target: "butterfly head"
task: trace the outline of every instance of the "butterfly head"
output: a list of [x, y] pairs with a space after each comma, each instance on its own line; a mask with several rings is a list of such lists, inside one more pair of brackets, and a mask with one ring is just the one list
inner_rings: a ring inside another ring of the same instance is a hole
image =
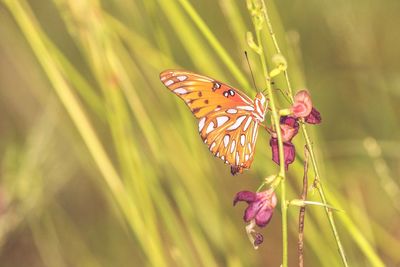
[[264, 121], [264, 119], [267, 108], [268, 101], [267, 100], [263, 94], [264, 93], [259, 92], [256, 96], [254, 102], [255, 107], [255, 111], [257, 115], [256, 118], [257, 118], [261, 121]]

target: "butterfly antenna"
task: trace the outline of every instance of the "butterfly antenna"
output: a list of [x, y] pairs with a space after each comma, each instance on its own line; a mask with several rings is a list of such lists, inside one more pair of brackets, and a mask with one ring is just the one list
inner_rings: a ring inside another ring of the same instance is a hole
[[[262, 93], [266, 96], [268, 96], [268, 93], [266, 93], [267, 89], [267, 88], [263, 90]], [[272, 87], [273, 86], [275, 85], [275, 82], [273, 81], [270, 82]], [[282, 92], [280, 89], [276, 89], [276, 90], [280, 90]]]
[[254, 77], [249, 61], [247, 53], [247, 51], [243, 52], [245, 53], [246, 60], [251, 74], [252, 80], [255, 88], [259, 93], [259, 90], [256, 85]]

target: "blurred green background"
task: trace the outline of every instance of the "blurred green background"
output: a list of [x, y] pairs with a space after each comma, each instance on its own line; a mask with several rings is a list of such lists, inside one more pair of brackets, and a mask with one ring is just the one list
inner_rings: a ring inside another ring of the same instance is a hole
[[[242, 216], [245, 205], [232, 206], [233, 195], [240, 190], [255, 190], [263, 178], [276, 172], [277, 166], [272, 164], [267, 133], [260, 132], [254, 166], [243, 175], [231, 177], [227, 165], [212, 157], [198, 135], [196, 121], [184, 104], [164, 87], [157, 76], [166, 68], [182, 68], [217, 78], [241, 89], [251, 96], [255, 95], [243, 54], [248, 49], [244, 36], [252, 27], [245, 1], [133, 0], [106, 1], [86, 0], [0, 0], [0, 267], [37, 266], [230, 266], [278, 266], [281, 262], [281, 229], [279, 209], [264, 231], [264, 243], [258, 251], [253, 249], [246, 236]], [[400, 110], [400, 30], [400, 1], [396, 0], [266, 1], [279, 42], [289, 63], [289, 74], [295, 89], [309, 88], [315, 105], [321, 112], [324, 123], [311, 129], [329, 202], [345, 211], [336, 214], [337, 225], [351, 266], [400, 266], [400, 192], [399, 188]], [[305, 266], [342, 266], [324, 210], [310, 206], [306, 212], [305, 233]], [[289, 209], [289, 266], [297, 265], [297, 229], [298, 207]], [[303, 165], [299, 158], [289, 169], [289, 199], [299, 197]], [[263, 86], [257, 56], [249, 52], [258, 85]], [[296, 144], [300, 156], [305, 142], [298, 136]], [[282, 78], [277, 78], [275, 86], [286, 90]], [[319, 201], [318, 194], [310, 191], [310, 199]], [[267, 47], [268, 56], [273, 56], [272, 47]], [[217, 43], [210, 43], [210, 33], [214, 36]]]

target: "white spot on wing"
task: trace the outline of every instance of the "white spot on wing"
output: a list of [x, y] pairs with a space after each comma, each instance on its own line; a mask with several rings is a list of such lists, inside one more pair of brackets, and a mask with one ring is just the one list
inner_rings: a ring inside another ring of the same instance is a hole
[[175, 93], [180, 94], [185, 94], [189, 92], [185, 89], [183, 88], [182, 88], [178, 88], [172, 91]]
[[252, 143], [254, 143], [257, 135], [257, 127], [254, 127], [253, 130]]
[[240, 138], [240, 142], [243, 147], [245, 144], [245, 140], [246, 138], [244, 134], [242, 134]]
[[230, 126], [227, 130], [236, 130], [242, 123], [246, 117], [247, 116], [242, 116], [238, 118], [234, 124]]
[[236, 108], [249, 111], [254, 111], [254, 108], [251, 106], [239, 106]]
[[183, 76], [177, 76], [177, 78], [179, 81], [183, 81], [187, 79], [187, 76], [181, 75]]
[[234, 153], [233, 152], [235, 148], [236, 142], [234, 139], [231, 144], [230, 153]]
[[226, 112], [230, 114], [236, 114], [238, 111], [235, 109], [228, 109]]
[[221, 116], [216, 118], [217, 120], [217, 127], [220, 127], [221, 126], [229, 120], [229, 117], [225, 116]]
[[249, 157], [249, 155], [247, 153], [245, 156], [245, 161], [248, 161]]
[[166, 85], [164, 86], [169, 86], [173, 84], [175, 82], [172, 80], [167, 80], [164, 84]]
[[199, 122], [198, 127], [199, 125], [199, 132], [201, 132], [204, 127], [206, 118], [204, 117], [200, 119]]
[[223, 155], [221, 158], [224, 162], [225, 158]]
[[207, 134], [214, 130], [214, 122], [210, 122], [208, 125], [207, 129], [206, 130], [206, 134]]
[[219, 152], [217, 152], [216, 157], [219, 157], [220, 156]]
[[213, 142], [210, 147], [210, 149], [209, 147], [210, 151], [217, 145], [215, 144], [217, 143]]
[[228, 136], [230, 135], [225, 135], [223, 139], [224, 145], [226, 148], [228, 146], [230, 137]]
[[257, 112], [260, 116], [261, 118], [263, 115], [263, 114], [260, 107], [260, 104], [257, 100], [256, 105], [256, 110]]
[[249, 116], [246, 122], [243, 130], [246, 131], [249, 126], [251, 121], [252, 121], [252, 118]]

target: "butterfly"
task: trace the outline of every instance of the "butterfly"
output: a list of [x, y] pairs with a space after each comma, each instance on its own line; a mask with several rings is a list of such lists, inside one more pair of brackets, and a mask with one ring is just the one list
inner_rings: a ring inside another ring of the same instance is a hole
[[245, 94], [239, 90], [212, 78], [187, 71], [181, 70], [165, 70], [160, 75], [160, 79], [167, 88], [182, 99], [183, 99], [194, 115], [198, 120], [198, 128], [200, 136], [209, 149], [212, 154], [231, 166], [231, 174], [235, 175], [250, 167], [254, 158], [255, 146], [258, 133], [258, 127], [264, 121], [267, 108], [267, 102], [265, 96], [259, 92], [253, 101]]

